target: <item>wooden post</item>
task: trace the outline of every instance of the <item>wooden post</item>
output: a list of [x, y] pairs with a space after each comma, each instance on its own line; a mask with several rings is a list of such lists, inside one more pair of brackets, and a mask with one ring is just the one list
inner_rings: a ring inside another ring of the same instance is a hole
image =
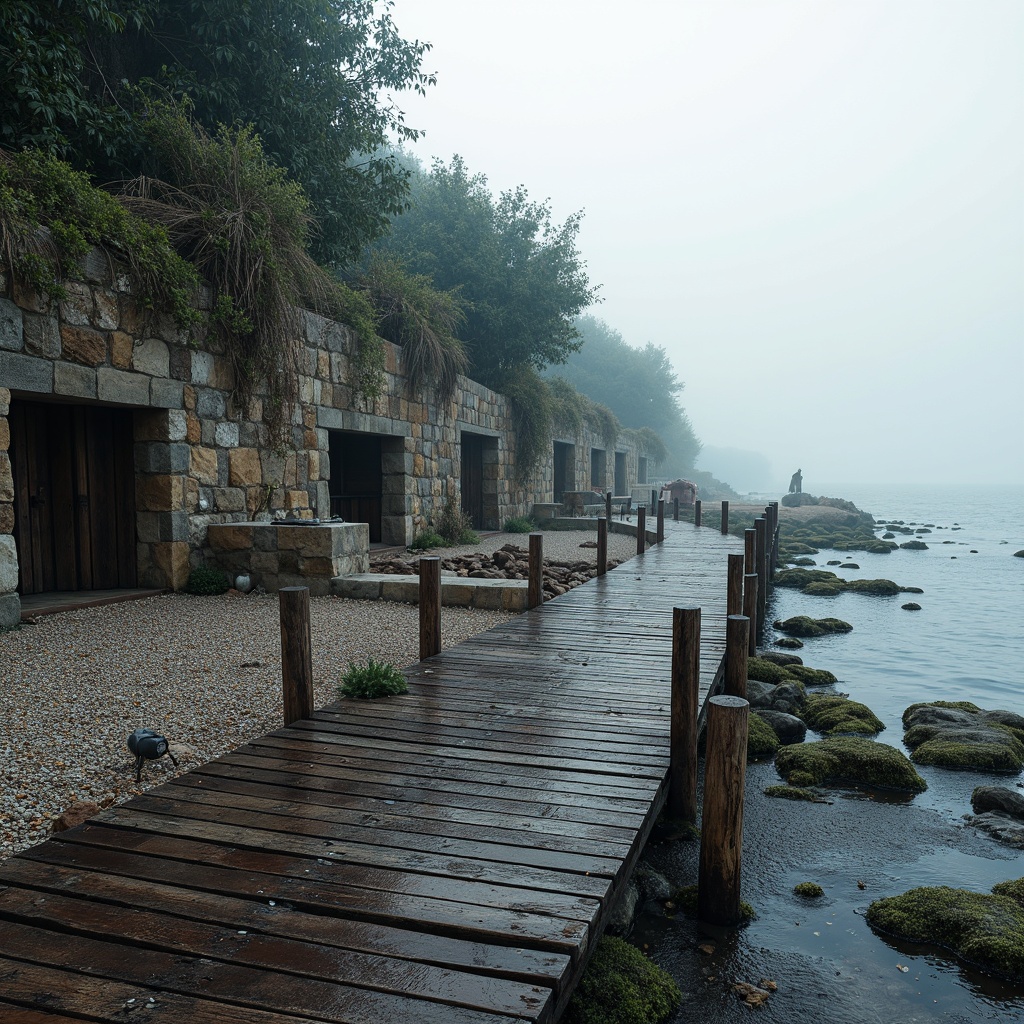
[[747, 617], [750, 623], [748, 642], [748, 653], [750, 657], [755, 657], [759, 625], [757, 593], [758, 577], [756, 573], [749, 573], [744, 576], [743, 615]]
[[441, 652], [441, 591], [440, 558], [436, 556], [426, 556], [419, 559], [419, 609], [420, 631], [419, 656], [421, 661]]
[[284, 726], [288, 726], [296, 721], [311, 717], [313, 710], [313, 684], [311, 654], [311, 630], [309, 592], [308, 587], [286, 587], [279, 590], [279, 603], [281, 634]]
[[679, 499], [675, 498], [673, 502], [674, 508], [673, 517], [675, 522], [679, 522]]
[[738, 615], [742, 613], [743, 567], [743, 555], [730, 553], [727, 557], [727, 615]]
[[767, 522], [763, 515], [754, 521], [755, 533], [755, 570], [758, 576], [758, 621], [763, 619], [766, 602], [767, 584]]
[[697, 757], [699, 673], [701, 607], [673, 608], [673, 641], [672, 660], [670, 765], [668, 807], [670, 817], [694, 823], [697, 819]]
[[663, 498], [659, 498], [657, 505], [657, 541], [660, 545], [665, 539], [665, 503]]
[[756, 533], [755, 528], [751, 527], [744, 530], [744, 542], [745, 546], [744, 565], [745, 574], [756, 573]]
[[748, 640], [750, 620], [743, 615], [728, 615], [727, 620], [724, 692], [728, 695], [746, 699], [748, 659]]
[[530, 533], [529, 538], [529, 572], [528, 595], [528, 608], [534, 608], [540, 606], [543, 602], [543, 535], [539, 533]]
[[740, 896], [742, 856], [742, 836], [749, 705], [743, 698], [724, 695], [713, 697], [708, 701], [706, 759], [698, 882], [698, 920], [720, 926], [735, 926], [741, 922]]
[[729, 531], [729, 514], [730, 504], [728, 500], [723, 500], [721, 504], [721, 532], [723, 535], [727, 535]]
[[607, 569], [608, 535], [608, 517], [599, 517], [597, 524], [597, 576], [606, 575]]
[[702, 504], [701, 499], [695, 499], [694, 506], [694, 525], [698, 527], [701, 526], [702, 520]]
[[650, 506], [652, 512], [656, 509], [658, 497], [657, 489], [651, 489], [651, 499]]
[[637, 509], [637, 554], [644, 554], [646, 543], [646, 506], [640, 505]]
[[772, 515], [772, 554], [770, 568], [770, 577], [774, 577], [774, 574], [777, 568], [778, 542], [779, 536], [779, 502], [771, 501]]
[[612, 516], [612, 498], [613, 496], [612, 491], [607, 491], [605, 497], [605, 515], [607, 520], [611, 522]]

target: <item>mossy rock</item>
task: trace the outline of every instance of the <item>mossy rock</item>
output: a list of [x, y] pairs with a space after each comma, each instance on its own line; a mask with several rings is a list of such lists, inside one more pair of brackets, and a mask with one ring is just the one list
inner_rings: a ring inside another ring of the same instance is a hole
[[907, 791], [914, 793], [925, 791], [927, 785], [904, 754], [896, 748], [860, 737], [834, 737], [815, 742], [781, 748], [776, 757], [776, 767], [782, 777], [792, 785], [805, 787], [830, 782], [852, 782], [883, 788]]
[[801, 649], [805, 646], [802, 641], [795, 637], [783, 637], [774, 640], [774, 646], [780, 648], [787, 650], [797, 650]]
[[901, 592], [901, 587], [889, 579], [861, 579], [848, 581], [845, 588], [850, 592], [867, 594], [879, 596], [895, 596]]
[[1018, 982], [1024, 975], [1024, 909], [1018, 897], [1024, 878], [995, 886], [991, 894], [980, 893], [944, 886], [916, 888], [900, 895], [874, 901], [868, 908], [866, 920], [876, 930], [899, 939], [940, 946], [949, 950], [961, 960], [984, 971]]
[[921, 610], [922, 606], [915, 602], [908, 602], [901, 605], [901, 609], [910, 611], [914, 611]]
[[1014, 552], [1014, 557], [1019, 557], [1024, 558], [1024, 549]]
[[801, 656], [770, 651], [766, 652], [762, 651], [758, 656], [761, 660], [770, 662], [778, 666], [787, 667], [794, 665], [802, 665], [803, 663]]
[[889, 554], [899, 546], [894, 541], [880, 540], [873, 540], [865, 543], [863, 550], [868, 553], [879, 554]]
[[794, 540], [786, 541], [780, 540], [778, 551], [780, 557], [788, 558], [791, 556], [814, 555], [819, 553], [819, 549], [800, 541]]
[[842, 620], [831, 618], [814, 619], [808, 616], [795, 616], [783, 621], [777, 620], [773, 623], [775, 628], [791, 636], [804, 637], [816, 637], [838, 633], [846, 633], [852, 631], [852, 625]]
[[755, 712], [751, 712], [748, 717], [748, 729], [747, 752], [748, 759], [753, 761], [771, 759], [780, 748], [781, 744], [777, 735], [770, 725]]
[[825, 563], [829, 566], [837, 566], [841, 565], [841, 561], [837, 559], [833, 559], [835, 560], [830, 560]]
[[919, 587], [910, 586], [906, 587], [900, 587], [902, 593], [923, 594], [924, 590]]
[[803, 589], [803, 593], [814, 596], [824, 596], [828, 597], [837, 596], [842, 593], [845, 588], [845, 584], [839, 580], [832, 582], [823, 581], [821, 582], [814, 582], [808, 585]]
[[804, 567], [809, 566], [814, 566], [817, 564], [814, 559], [804, 556], [796, 558], [793, 563], [796, 566]]
[[787, 679], [787, 667], [780, 666], [772, 661], [758, 657], [750, 657], [747, 663], [747, 678], [775, 685], [780, 683]]
[[848, 569], [860, 570], [860, 564], [853, 562], [847, 562], [845, 563], [841, 563], [840, 567]]
[[[672, 895], [672, 900], [681, 911], [690, 916], [696, 916], [698, 908], [698, 885], [689, 885], [676, 890]], [[741, 915], [745, 923], [757, 918], [757, 914], [750, 903], [741, 900], [740, 905]]]
[[683, 995], [672, 977], [647, 958], [639, 949], [622, 939], [606, 936], [600, 940], [561, 1019], [564, 1024], [657, 1024], [672, 1015]]
[[825, 802], [819, 794], [813, 790], [791, 785], [776, 785], [767, 787], [763, 791], [766, 796], [797, 801], [816, 802]]
[[801, 716], [810, 728], [827, 735], [849, 734], [876, 735], [886, 727], [866, 705], [839, 695], [825, 695], [819, 694], [809, 696], [803, 706]]
[[827, 670], [817, 669], [803, 665], [786, 666], [786, 671], [791, 679], [795, 679], [805, 686], [819, 686], [835, 684], [838, 680], [834, 674]]
[[900, 549], [911, 550], [928, 550], [928, 545], [924, 542], [916, 540], [905, 542], [899, 545]]
[[961, 770], [1000, 771], [1018, 773], [1024, 766], [1024, 717], [1004, 710], [987, 711], [970, 702], [939, 702], [912, 705], [903, 713], [904, 741], [911, 750], [911, 757], [916, 763]]
[[774, 573], [773, 582], [776, 586], [787, 588], [803, 590], [812, 583], [827, 582], [843, 582], [835, 573], [821, 569], [794, 568]]
[[803, 882], [795, 885], [793, 891], [795, 895], [808, 899], [816, 899], [824, 896], [824, 890], [819, 884], [811, 882]]
[[1013, 900], [1024, 908], [1024, 877], [1014, 880], [1008, 880], [997, 884], [993, 886], [992, 891], [994, 894], [1004, 896]]
[[895, 534], [891, 532], [886, 532], [881, 535], [881, 539], [888, 540], [895, 539]]

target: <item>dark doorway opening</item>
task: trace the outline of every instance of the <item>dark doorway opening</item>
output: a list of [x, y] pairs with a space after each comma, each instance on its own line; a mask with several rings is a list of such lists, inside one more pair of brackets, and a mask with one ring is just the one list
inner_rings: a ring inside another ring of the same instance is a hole
[[638, 484], [646, 484], [648, 481], [648, 459], [642, 456], [638, 458]]
[[369, 539], [371, 543], [380, 543], [382, 538], [382, 505], [383, 483], [382, 460], [382, 438], [378, 435], [331, 431], [329, 438], [331, 516], [341, 516], [346, 522], [367, 523], [369, 527]]
[[136, 547], [135, 478], [133, 451], [134, 422], [132, 412], [119, 409], [14, 401], [10, 408], [11, 454], [15, 493], [14, 534], [19, 553], [19, 591], [25, 595], [59, 591], [104, 590], [137, 586]]
[[591, 449], [590, 484], [592, 489], [603, 494], [606, 488], [607, 468], [607, 455], [605, 450], [593, 448]]
[[614, 490], [616, 495], [622, 495], [626, 494], [627, 481], [626, 476], [626, 453], [622, 452], [615, 452], [614, 485]]
[[468, 516], [474, 529], [484, 529], [484, 440], [482, 436], [463, 432], [461, 439], [461, 507]]
[[554, 463], [554, 490], [553, 501], [562, 502], [566, 490], [576, 490], [575, 469], [575, 445], [556, 441], [553, 443]]

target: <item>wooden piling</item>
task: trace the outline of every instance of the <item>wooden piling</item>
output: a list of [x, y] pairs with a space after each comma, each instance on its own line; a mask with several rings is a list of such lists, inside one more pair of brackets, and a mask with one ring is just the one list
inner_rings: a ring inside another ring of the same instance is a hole
[[721, 532], [723, 535], [727, 535], [729, 531], [729, 516], [730, 504], [728, 500], [723, 500], [721, 504]]
[[606, 574], [607, 570], [608, 540], [608, 517], [599, 517], [597, 524], [597, 575], [602, 576]]
[[747, 701], [738, 697], [724, 695], [712, 697], [707, 703], [707, 740], [698, 883], [698, 920], [720, 926], [735, 926], [742, 922], [740, 903], [742, 856], [742, 834], [749, 706]]
[[613, 496], [612, 491], [608, 490], [605, 495], [605, 517], [610, 522], [612, 518], [612, 498]]
[[419, 653], [420, 661], [440, 653], [441, 647], [441, 591], [440, 558], [436, 556], [427, 556], [419, 558]]
[[724, 692], [728, 695], [746, 699], [748, 658], [748, 641], [750, 621], [745, 615], [730, 615], [727, 617]]
[[756, 655], [757, 640], [760, 623], [758, 616], [758, 604], [757, 595], [758, 577], [756, 573], [749, 573], [744, 576], [743, 612], [750, 622], [748, 641], [748, 653], [751, 658]]
[[651, 493], [651, 497], [650, 506], [652, 513], [656, 510], [658, 497], [658, 493], [657, 490], [652, 488]]
[[694, 506], [694, 525], [699, 527], [702, 523], [702, 503], [701, 499], [695, 499]]
[[671, 694], [671, 729], [668, 810], [671, 817], [696, 824], [697, 817], [697, 760], [701, 607], [675, 607], [673, 611], [673, 636]]
[[313, 711], [313, 680], [311, 656], [311, 629], [309, 591], [308, 587], [284, 587], [279, 590], [279, 604], [281, 635], [284, 726], [288, 726], [298, 720], [310, 718]]
[[771, 502], [772, 514], [772, 530], [771, 549], [770, 572], [770, 578], [772, 578], [777, 568], [778, 554], [779, 528], [779, 512], [780, 506], [778, 501]]
[[665, 538], [665, 503], [663, 498], [659, 498], [657, 505], [657, 543], [662, 543]]
[[528, 608], [534, 608], [540, 606], [543, 602], [543, 535], [539, 533], [530, 533], [529, 538], [529, 572], [528, 595]]
[[763, 515], [754, 521], [755, 533], [755, 570], [758, 576], [758, 621], [762, 621], [766, 604], [767, 582], [767, 521]]
[[756, 573], [756, 533], [755, 528], [751, 527], [744, 530], [744, 570], [745, 574]]
[[737, 615], [742, 614], [743, 570], [743, 554], [728, 554], [727, 559], [727, 615]]
[[637, 509], [637, 554], [644, 554], [646, 543], [646, 506], [640, 505]]
[[673, 517], [675, 522], [679, 522], [679, 499], [675, 498], [673, 502], [674, 508]]

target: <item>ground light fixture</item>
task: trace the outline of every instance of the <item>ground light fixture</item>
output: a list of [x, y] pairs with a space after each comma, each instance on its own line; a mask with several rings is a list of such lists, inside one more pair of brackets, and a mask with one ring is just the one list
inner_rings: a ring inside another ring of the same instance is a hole
[[166, 755], [170, 757], [176, 768], [179, 764], [169, 748], [169, 743], [165, 737], [148, 728], [139, 728], [129, 735], [127, 739], [127, 744], [130, 751], [135, 757], [136, 780], [137, 784], [141, 783], [141, 771], [144, 762], [148, 760], [156, 760]]

